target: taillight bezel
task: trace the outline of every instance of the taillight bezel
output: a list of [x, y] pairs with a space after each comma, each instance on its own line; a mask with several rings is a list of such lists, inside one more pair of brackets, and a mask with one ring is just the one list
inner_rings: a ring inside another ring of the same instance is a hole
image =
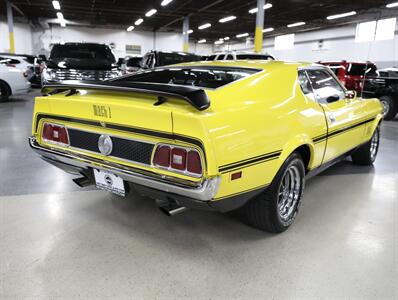
[[[176, 145], [164, 143], [157, 143], [154, 148], [152, 155], [151, 162], [151, 166], [154, 168], [171, 172], [171, 173], [175, 173], [191, 177], [200, 178], [204, 177], [205, 170], [205, 166], [202, 151], [198, 149], [193, 147]], [[165, 146], [170, 148], [170, 153], [172, 153], [172, 150], [176, 148], [185, 150], [187, 154], [186, 155], [186, 165], [185, 170], [181, 170], [172, 168], [171, 166], [171, 162], [172, 158], [170, 156], [170, 163], [169, 167], [165, 167], [154, 163], [154, 160], [157, 149], [163, 146]], [[200, 159], [201, 167], [202, 171], [201, 174], [197, 173], [193, 173], [188, 171], [188, 154], [190, 151], [194, 151], [194, 152], [198, 153]]]
[[[70, 147], [70, 140], [68, 128], [64, 125], [56, 123], [48, 122], [44, 122], [41, 128], [41, 135], [40, 137], [42, 141], [48, 144], [50, 144], [65, 147]], [[56, 142], [58, 141], [51, 140], [44, 138], [44, 130], [46, 126], [47, 125], [55, 126], [57, 127], [64, 128], [66, 132], [68, 143], [66, 144], [62, 142]]]

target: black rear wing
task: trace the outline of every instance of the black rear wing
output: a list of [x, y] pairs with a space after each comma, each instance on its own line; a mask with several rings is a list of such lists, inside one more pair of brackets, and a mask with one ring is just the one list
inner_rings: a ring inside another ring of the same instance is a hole
[[79, 81], [74, 81], [63, 81], [59, 83], [47, 83], [42, 89], [42, 94], [46, 96], [66, 91], [71, 91], [67, 95], [75, 94], [79, 89], [90, 90], [102, 90], [120, 92], [129, 92], [150, 94], [159, 96], [159, 100], [156, 104], [160, 104], [167, 101], [167, 97], [175, 97], [184, 100], [200, 111], [202, 111], [210, 107], [210, 101], [206, 93], [203, 89], [197, 87], [155, 83], [139, 82], [115, 81], [90, 83]]

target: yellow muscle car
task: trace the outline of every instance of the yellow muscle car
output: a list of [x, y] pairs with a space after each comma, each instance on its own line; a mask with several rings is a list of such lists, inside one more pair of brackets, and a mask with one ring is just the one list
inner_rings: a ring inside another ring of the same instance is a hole
[[340, 159], [350, 155], [355, 164], [372, 164], [376, 157], [379, 145], [379, 126], [382, 119], [382, 107], [377, 99], [362, 99], [344, 88], [329, 69], [321, 65], [276, 61], [224, 61], [187, 63], [145, 71], [96, 84], [76, 82], [49, 85], [43, 88], [43, 97], [36, 97], [30, 146], [46, 161], [72, 174], [79, 175], [74, 181], [81, 186], [93, 184], [100, 188], [123, 196], [132, 191], [156, 199], [159, 206], [170, 215], [192, 208], [225, 212], [243, 208], [250, 223], [255, 227], [272, 232], [281, 232], [287, 229], [295, 219], [301, 200], [306, 178], [317, 173]]

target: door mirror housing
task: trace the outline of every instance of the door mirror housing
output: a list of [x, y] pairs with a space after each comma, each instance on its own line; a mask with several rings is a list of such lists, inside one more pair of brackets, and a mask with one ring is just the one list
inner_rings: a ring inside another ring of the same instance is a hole
[[348, 99], [353, 99], [357, 97], [357, 95], [356, 91], [350, 90], [345, 92], [345, 97]]
[[337, 95], [331, 95], [333, 96], [329, 96], [326, 100], [327, 103], [331, 103], [336, 102], [340, 100], [340, 97]]

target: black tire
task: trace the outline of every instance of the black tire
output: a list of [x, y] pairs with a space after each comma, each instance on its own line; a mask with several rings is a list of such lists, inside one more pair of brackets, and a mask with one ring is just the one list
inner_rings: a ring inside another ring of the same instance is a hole
[[392, 120], [396, 115], [398, 110], [398, 106], [396, 102], [393, 97], [385, 95], [380, 97], [380, 102], [382, 103], [383, 107], [383, 116], [385, 120]]
[[375, 162], [377, 155], [379, 147], [380, 139], [380, 127], [378, 126], [375, 131], [370, 141], [369, 141], [358, 148], [351, 156], [353, 163], [359, 165], [371, 165]]
[[0, 102], [4, 102], [8, 101], [10, 94], [11, 96], [11, 91], [9, 87], [5, 82], [1, 81], [0, 82]]
[[[280, 233], [288, 229], [295, 219], [300, 205], [305, 183], [305, 168], [302, 157], [297, 153], [292, 153], [284, 163], [278, 172], [270, 186], [269, 186], [265, 192], [249, 201], [244, 208], [248, 222], [254, 227], [266, 231], [273, 233]], [[289, 211], [291, 212], [283, 218], [279, 204], [282, 202], [279, 200], [285, 198], [288, 194], [285, 188], [284, 194], [281, 195], [283, 187], [283, 182], [288, 173], [293, 172], [298, 176], [296, 180], [298, 184], [296, 190], [293, 194], [296, 200], [292, 200]]]

